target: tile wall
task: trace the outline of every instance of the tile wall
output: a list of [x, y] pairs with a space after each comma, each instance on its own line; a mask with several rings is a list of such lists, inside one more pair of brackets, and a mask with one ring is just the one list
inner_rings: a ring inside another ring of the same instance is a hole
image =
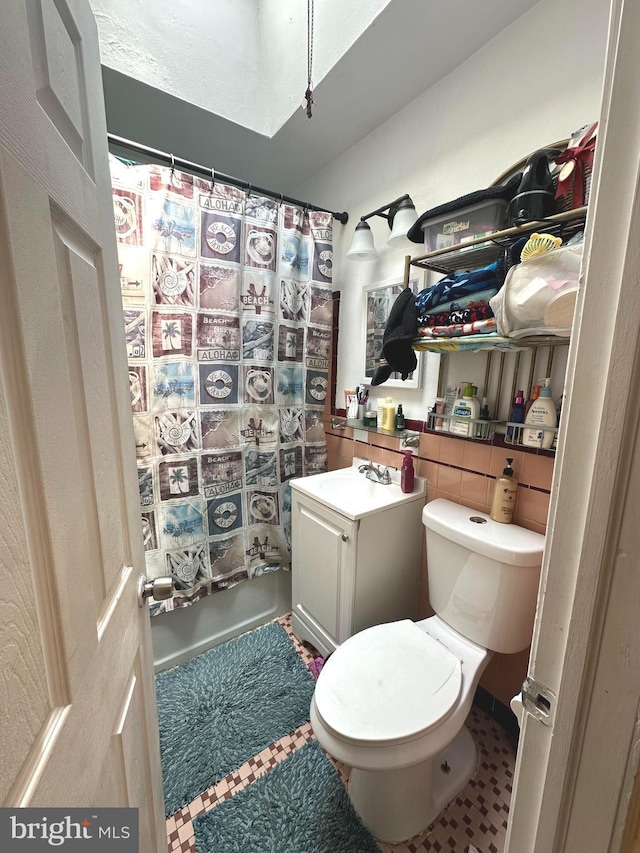
[[[419, 448], [415, 448], [414, 463], [417, 474], [427, 479], [427, 502], [439, 497], [460, 503], [483, 512], [489, 512], [495, 478], [503, 472], [506, 456], [513, 457], [513, 470], [519, 482], [515, 522], [524, 527], [545, 534], [554, 459], [549, 453], [524, 451], [450, 436], [421, 433]], [[336, 430], [331, 425], [331, 416], [326, 413], [325, 428], [328, 452], [328, 466], [331, 470], [352, 465], [353, 456], [370, 458], [375, 463], [401, 468], [402, 460], [398, 437], [367, 432], [367, 442], [356, 440], [352, 429]], [[506, 706], [513, 695], [519, 692], [526, 673], [529, 650], [516, 655], [495, 655], [481, 679], [481, 685]], [[428, 599], [425, 552], [423, 547], [421, 578], [417, 618], [424, 618], [432, 614]]]

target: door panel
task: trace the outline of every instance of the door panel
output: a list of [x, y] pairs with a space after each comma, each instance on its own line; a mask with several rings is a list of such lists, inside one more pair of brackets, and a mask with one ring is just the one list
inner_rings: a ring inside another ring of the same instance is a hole
[[0, 289], [3, 302], [0, 317], [0, 542], [0, 631], [2, 670], [0, 702], [8, 717], [0, 728], [0, 792], [5, 806], [134, 806], [140, 809], [140, 850], [166, 850], [148, 611], [137, 606], [137, 578], [145, 571], [136, 470], [96, 29], [87, 0], [28, 0], [4, 7], [0, 43]]

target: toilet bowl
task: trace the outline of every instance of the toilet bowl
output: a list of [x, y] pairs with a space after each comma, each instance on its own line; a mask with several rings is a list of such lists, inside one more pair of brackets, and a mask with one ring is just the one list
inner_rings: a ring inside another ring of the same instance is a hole
[[446, 804], [464, 788], [477, 768], [475, 744], [464, 726], [479, 678], [493, 653], [456, 634], [436, 616], [416, 623], [407, 620], [375, 626], [351, 637], [336, 650], [323, 666], [311, 704], [311, 725], [318, 740], [329, 753], [352, 768], [348, 786], [349, 796], [364, 823], [378, 839], [394, 843], [415, 835], [431, 823]]
[[365, 826], [379, 839], [394, 844], [424, 831], [471, 779], [477, 767], [476, 748], [465, 724], [479, 680], [494, 651], [513, 653], [527, 647], [531, 637], [544, 536], [512, 525], [503, 525], [465, 507], [439, 499], [425, 506], [423, 521], [427, 530], [427, 564], [431, 602], [437, 615], [418, 622], [407, 620], [373, 626], [350, 637], [329, 657], [319, 675], [311, 705], [311, 724], [318, 740], [328, 753], [352, 768], [347, 790]]

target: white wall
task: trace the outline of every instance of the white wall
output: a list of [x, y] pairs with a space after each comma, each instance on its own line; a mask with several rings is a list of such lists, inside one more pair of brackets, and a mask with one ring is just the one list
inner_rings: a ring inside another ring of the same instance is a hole
[[[307, 81], [307, 3], [302, 0], [180, 0], [134, 0], [89, 0], [99, 29], [101, 61], [103, 65], [264, 135], [273, 136], [302, 103]], [[315, 8], [314, 84], [319, 83], [345, 52], [370, 25], [391, 0], [322, 0]]]
[[[298, 197], [311, 198], [333, 210], [349, 210], [351, 220], [346, 227], [334, 222], [334, 288], [341, 291], [339, 346], [337, 374], [337, 406], [343, 407], [342, 392], [362, 381], [362, 287], [369, 283], [402, 275], [404, 254], [421, 254], [418, 244], [408, 251], [387, 249], [385, 242], [389, 232], [386, 222], [377, 216], [369, 220], [380, 255], [377, 261], [358, 263], [344, 258], [359, 217], [409, 192], [419, 212], [490, 184], [507, 168], [536, 149], [569, 136], [576, 129], [596, 119], [599, 113], [610, 0], [543, 0], [446, 77], [437, 83], [296, 191]], [[402, 402], [407, 417], [423, 420], [434, 398], [439, 356], [427, 355], [423, 390], [373, 388], [374, 398], [392, 394], [396, 402]], [[455, 359], [471, 359], [472, 355], [462, 354]]]
[[[265, 99], [264, 76], [261, 72], [261, 52], [255, 0], [216, 0], [210, 3], [199, 0], [183, 0], [179, 3], [149, 0], [89, 0], [99, 31], [101, 63], [106, 66], [198, 106], [211, 109], [228, 119], [244, 124], [247, 116], [252, 116], [255, 123], [247, 125], [260, 130], [262, 124], [268, 122], [268, 110], [260, 111], [255, 106], [269, 101]], [[227, 79], [230, 61], [234, 70], [233, 83]], [[229, 36], [230, 32], [236, 34], [235, 42]], [[242, 43], [238, 42], [237, 33], [242, 34]]]

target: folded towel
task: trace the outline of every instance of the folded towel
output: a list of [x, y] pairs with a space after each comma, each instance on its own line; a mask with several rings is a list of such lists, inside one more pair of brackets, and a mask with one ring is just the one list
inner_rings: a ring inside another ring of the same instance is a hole
[[497, 333], [492, 332], [487, 334], [473, 335], [450, 338], [419, 338], [414, 344], [415, 349], [419, 351], [447, 352], [469, 350], [478, 350], [489, 349], [506, 350], [522, 348], [522, 344], [515, 339], [498, 335]]
[[427, 338], [449, 338], [473, 335], [495, 333], [496, 329], [496, 321], [494, 317], [469, 323], [448, 325], [446, 326], [422, 327], [419, 330], [420, 337]]
[[456, 303], [452, 303], [453, 307], [450, 311], [438, 312], [423, 315], [418, 317], [418, 324], [423, 327], [446, 326], [464, 323], [469, 323], [493, 317], [494, 313], [488, 301], [480, 301], [478, 302], [471, 302], [467, 308], [458, 308]]
[[432, 286], [420, 291], [415, 298], [415, 306], [419, 317], [431, 313], [442, 305], [463, 299], [490, 289], [498, 291], [504, 280], [504, 262], [500, 259], [484, 267], [468, 272], [453, 272], [441, 279]]

